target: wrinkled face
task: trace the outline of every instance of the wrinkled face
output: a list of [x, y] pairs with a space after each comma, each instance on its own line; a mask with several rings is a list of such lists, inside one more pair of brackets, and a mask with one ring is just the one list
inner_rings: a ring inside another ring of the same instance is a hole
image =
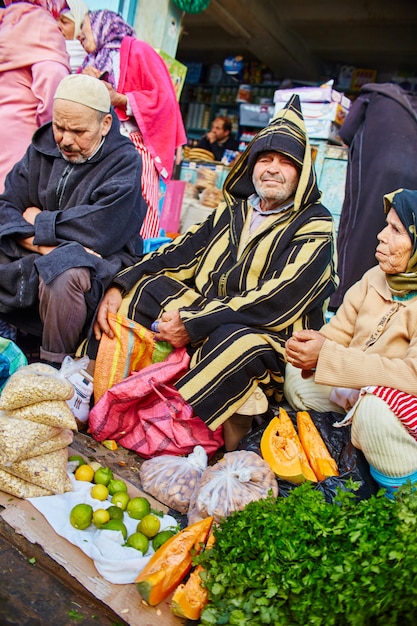
[[57, 24], [59, 29], [63, 35], [66, 40], [73, 40], [75, 32], [75, 23], [67, 17], [66, 18], [65, 13], [59, 15], [57, 19]]
[[229, 135], [229, 131], [225, 131], [224, 128], [223, 120], [220, 120], [216, 119], [212, 121], [211, 132], [215, 134], [216, 138], [216, 141], [220, 142], [226, 139]]
[[96, 42], [93, 35], [90, 18], [88, 13], [84, 18], [78, 38], [81, 44], [87, 53], [91, 53], [96, 51], [97, 47]]
[[53, 106], [53, 119], [52, 124], [54, 137], [58, 147], [64, 159], [71, 163], [82, 163], [92, 156], [99, 146], [103, 137], [108, 134], [112, 121], [111, 113], [103, 115], [99, 112], [87, 106], [61, 99], [55, 99]]
[[294, 197], [299, 181], [299, 170], [293, 161], [289, 158], [281, 153], [273, 151], [267, 151], [259, 154], [254, 167], [252, 179], [256, 192], [261, 200], [261, 208], [265, 211], [277, 208], [289, 200]]
[[387, 215], [387, 225], [377, 236], [379, 243], [376, 249], [376, 258], [382, 271], [387, 274], [395, 274], [405, 272], [412, 253], [412, 243], [409, 235], [406, 229], [402, 223], [395, 210], [391, 208]]

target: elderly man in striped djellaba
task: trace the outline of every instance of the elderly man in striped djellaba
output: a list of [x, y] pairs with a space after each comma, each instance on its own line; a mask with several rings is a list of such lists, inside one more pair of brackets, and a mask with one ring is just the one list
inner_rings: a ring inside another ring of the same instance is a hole
[[137, 264], [118, 273], [100, 305], [95, 326], [95, 339], [100, 339], [102, 333], [112, 336], [106, 313], [117, 311], [155, 331], [155, 339], [168, 341], [175, 347], [186, 346], [191, 355], [190, 368], [174, 386], [212, 431], [223, 423], [226, 451], [235, 450], [241, 439], [250, 429], [253, 416], [266, 412], [269, 398], [278, 401], [282, 398], [285, 367], [285, 342], [296, 329], [318, 329], [323, 324], [323, 305], [336, 288], [332, 216], [321, 203], [308, 139], [298, 97], [293, 95], [286, 106], [254, 139], [229, 173], [223, 188], [224, 200], [203, 223], [192, 228], [160, 251], [146, 256]]

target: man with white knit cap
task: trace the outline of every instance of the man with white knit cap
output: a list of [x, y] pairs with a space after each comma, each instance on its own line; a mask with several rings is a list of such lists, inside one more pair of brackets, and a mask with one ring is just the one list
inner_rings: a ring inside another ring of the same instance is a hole
[[36, 320], [42, 331], [40, 358], [59, 367], [66, 355], [73, 355], [91, 321], [99, 301], [115, 273], [137, 261], [142, 253], [142, 241], [139, 233], [146, 209], [137, 181], [141, 175], [141, 160], [132, 143], [120, 134], [117, 117], [111, 111], [109, 93], [101, 81], [88, 75], [74, 74], [62, 79], [54, 96], [53, 119], [36, 131], [24, 157], [14, 167], [6, 179], [4, 194], [0, 196], [0, 318], [29, 331]]

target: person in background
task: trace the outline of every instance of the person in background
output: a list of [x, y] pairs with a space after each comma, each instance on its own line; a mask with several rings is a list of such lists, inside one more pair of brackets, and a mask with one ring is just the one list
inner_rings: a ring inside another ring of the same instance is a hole
[[342, 208], [337, 240], [339, 286], [329, 303], [329, 308], [334, 311], [341, 305], [345, 293], [375, 262], [374, 250], [377, 244], [377, 235], [384, 226], [383, 214], [380, 208], [380, 198], [394, 189], [402, 187], [412, 189], [417, 188], [417, 97], [409, 95], [400, 86], [391, 83], [379, 84], [372, 84], [363, 85], [359, 96], [353, 103], [340, 130], [340, 137], [349, 147], [347, 174], [345, 196]]
[[159, 202], [160, 176], [165, 183], [171, 178], [178, 148], [186, 143], [186, 135], [172, 80], [164, 61], [149, 44], [134, 37], [134, 31], [119, 14], [109, 10], [89, 11], [83, 22], [79, 39], [87, 54], [82, 66], [82, 72], [102, 79], [109, 91], [112, 104], [121, 122], [122, 132], [129, 136], [143, 160], [142, 192], [148, 206], [148, 211], [141, 233], [144, 239], [158, 237], [160, 233]]
[[238, 141], [231, 135], [232, 125], [231, 120], [225, 116], [217, 116], [212, 123], [211, 129], [207, 134], [202, 137], [198, 143], [198, 147], [212, 152], [216, 161], [221, 161], [226, 150], [237, 152], [239, 147]]
[[378, 243], [375, 254], [378, 264], [366, 272], [361, 280], [349, 289], [336, 313], [320, 331], [302, 330], [293, 334], [286, 344], [287, 365], [284, 389], [285, 397], [295, 410], [335, 411], [347, 416], [343, 423], [349, 423], [353, 417], [351, 435], [353, 444], [363, 452], [371, 467], [371, 474], [385, 487], [388, 479], [417, 481], [417, 190], [400, 189], [383, 197], [387, 224], [378, 235]]
[[78, 39], [81, 29], [82, 22], [89, 9], [83, 0], [65, 0], [67, 6], [62, 9], [57, 20], [59, 28], [65, 39], [66, 48], [70, 58], [71, 72], [75, 73], [81, 65], [86, 55], [85, 51]]
[[142, 240], [139, 234], [146, 209], [137, 181], [141, 174], [141, 160], [131, 142], [121, 135], [117, 118], [111, 111], [109, 92], [101, 81], [86, 75], [72, 74], [62, 80], [54, 95], [53, 120], [37, 130], [23, 159], [16, 164], [7, 178], [5, 191], [0, 197], [0, 314], [5, 320], [24, 328], [24, 324], [40, 317], [42, 332], [40, 358], [59, 367], [66, 355], [73, 356], [104, 292], [116, 272], [142, 258]]
[[0, 10], [0, 99], [1, 103], [0, 158], [0, 194], [3, 190], [6, 175], [23, 156], [36, 129], [43, 124], [51, 120], [53, 95], [61, 79], [69, 73], [70, 69], [64, 40], [55, 20], [66, 0], [28, 0], [24, 2], [16, 2], [5, 0], [6, 9]]
[[265, 413], [268, 406], [267, 396], [281, 400], [285, 365], [285, 342], [294, 330], [320, 327], [324, 320], [323, 304], [335, 288], [334, 265], [333, 219], [321, 202], [299, 100], [296, 95], [271, 123], [257, 135], [231, 170], [224, 184], [224, 202], [203, 222], [155, 253], [145, 256], [139, 263], [119, 273], [100, 304], [95, 325], [95, 337], [98, 341], [103, 333], [113, 337], [107, 318], [107, 312], [120, 313], [154, 330], [156, 339], [167, 341], [175, 347], [187, 347], [192, 355], [189, 371], [174, 385], [196, 414], [213, 430], [223, 423], [226, 451], [234, 450], [251, 427], [253, 416]]

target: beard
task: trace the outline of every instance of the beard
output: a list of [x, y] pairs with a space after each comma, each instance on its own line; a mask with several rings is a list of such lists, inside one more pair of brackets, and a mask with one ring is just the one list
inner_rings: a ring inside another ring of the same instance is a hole
[[[292, 182], [287, 181], [281, 177], [275, 179], [280, 185], [270, 184], [266, 181], [258, 180], [260, 181], [253, 181], [256, 193], [260, 199], [269, 203], [273, 202], [278, 207], [284, 204], [294, 196], [298, 186], [298, 181]], [[267, 180], [271, 180], [270, 176]]]

